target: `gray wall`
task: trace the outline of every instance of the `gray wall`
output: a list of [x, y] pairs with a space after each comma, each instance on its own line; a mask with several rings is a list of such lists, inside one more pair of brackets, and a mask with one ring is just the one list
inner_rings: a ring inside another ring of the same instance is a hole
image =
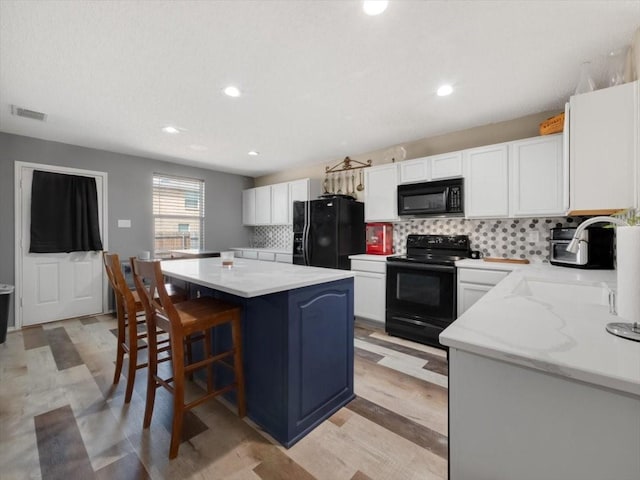
[[[14, 267], [14, 162], [21, 161], [108, 172], [108, 249], [125, 258], [146, 250], [153, 251], [152, 184], [152, 175], [157, 172], [201, 179], [205, 180], [205, 248], [215, 250], [248, 245], [252, 230], [242, 226], [242, 190], [254, 186], [252, 178], [218, 172], [154, 160], [9, 134], [0, 133], [0, 283], [15, 284]], [[117, 219], [131, 219], [132, 228], [117, 228]], [[10, 325], [13, 325], [13, 305], [10, 314]]]

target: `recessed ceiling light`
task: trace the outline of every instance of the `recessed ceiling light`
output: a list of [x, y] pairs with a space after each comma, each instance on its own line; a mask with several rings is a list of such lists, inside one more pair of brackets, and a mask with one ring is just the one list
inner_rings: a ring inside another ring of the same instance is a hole
[[240, 90], [237, 87], [233, 86], [227, 86], [224, 90], [225, 94], [231, 97], [239, 97], [241, 94]]
[[162, 128], [162, 130], [163, 132], [171, 134], [175, 134], [180, 133], [180, 129], [174, 126], [169, 125]]
[[445, 96], [449, 95], [453, 92], [453, 88], [450, 84], [447, 84], [440, 86], [437, 91], [437, 95], [440, 96]]
[[388, 0], [364, 0], [363, 3], [363, 9], [366, 14], [372, 16], [378, 15], [384, 12], [388, 5]]
[[253, 150], [248, 152], [248, 155], [253, 156], [258, 156], [259, 154], [259, 152]]

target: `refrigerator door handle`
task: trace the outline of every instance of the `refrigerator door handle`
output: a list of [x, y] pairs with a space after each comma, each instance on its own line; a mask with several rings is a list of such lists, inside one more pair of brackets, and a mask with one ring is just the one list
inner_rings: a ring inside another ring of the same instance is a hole
[[305, 204], [304, 213], [303, 241], [303, 257], [304, 265], [309, 266], [310, 262], [309, 253], [309, 239], [310, 217], [310, 202], [306, 200]]

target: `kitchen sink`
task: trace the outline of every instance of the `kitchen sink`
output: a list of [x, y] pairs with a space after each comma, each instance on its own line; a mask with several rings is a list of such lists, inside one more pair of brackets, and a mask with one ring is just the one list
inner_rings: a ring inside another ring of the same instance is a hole
[[516, 285], [512, 293], [516, 295], [531, 297], [544, 302], [555, 303], [576, 303], [598, 305], [609, 305], [609, 287], [604, 283], [574, 283], [558, 282], [526, 277]]

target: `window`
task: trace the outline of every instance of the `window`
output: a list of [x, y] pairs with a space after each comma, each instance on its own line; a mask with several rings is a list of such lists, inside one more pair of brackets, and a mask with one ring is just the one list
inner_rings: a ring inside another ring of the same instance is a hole
[[167, 256], [171, 250], [186, 249], [199, 249], [204, 247], [204, 180], [154, 174], [153, 179], [154, 248], [156, 257]]

